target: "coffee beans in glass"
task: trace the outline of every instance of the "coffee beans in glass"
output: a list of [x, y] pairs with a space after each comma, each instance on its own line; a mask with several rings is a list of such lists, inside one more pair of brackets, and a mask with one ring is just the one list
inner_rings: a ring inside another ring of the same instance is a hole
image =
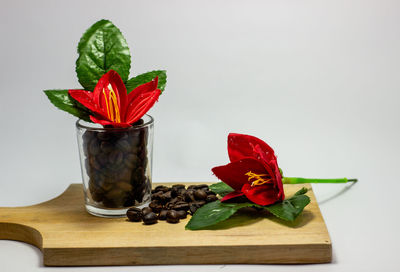
[[145, 115], [137, 122], [128, 128], [122, 128], [104, 127], [98, 124], [86, 122], [82, 120], [78, 120], [76, 124], [85, 199], [86, 210], [91, 214], [103, 217], [120, 217], [125, 216], [127, 210], [132, 207], [141, 207], [146, 205], [150, 202], [151, 194], [152, 156], [153, 132], [153, 119], [150, 115]]

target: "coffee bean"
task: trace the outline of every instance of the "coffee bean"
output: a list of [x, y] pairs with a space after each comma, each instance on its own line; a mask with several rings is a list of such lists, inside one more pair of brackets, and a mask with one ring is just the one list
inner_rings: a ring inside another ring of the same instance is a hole
[[121, 151], [126, 153], [130, 151], [131, 149], [131, 147], [128, 141], [126, 140], [119, 140], [116, 145]]
[[193, 190], [187, 190], [185, 194], [185, 201], [187, 202], [191, 202], [195, 201], [194, 192]]
[[100, 151], [100, 145], [98, 141], [99, 140], [93, 139], [90, 143], [88, 148], [89, 154], [93, 155], [93, 156], [97, 155]]
[[216, 195], [216, 193], [210, 190], [209, 190], [205, 192], [207, 193], [205, 194], [210, 195]]
[[175, 204], [173, 207], [174, 210], [185, 210], [185, 211], [189, 210], [189, 204], [185, 202], [180, 201], [176, 203]]
[[206, 201], [204, 200], [200, 200], [195, 202], [196, 203], [199, 205], [200, 205], [200, 207], [204, 206], [206, 203]]
[[162, 205], [155, 201], [152, 201], [149, 205], [149, 206], [152, 210], [152, 211], [157, 213], [161, 211], [163, 207]]
[[180, 219], [183, 219], [187, 217], [187, 211], [183, 210], [179, 210], [178, 212], [177, 210], [177, 214]]
[[149, 213], [153, 212], [151, 208], [149, 207], [144, 207], [142, 210], [143, 215], [145, 215]]
[[190, 203], [189, 206], [189, 210], [192, 216], [201, 206], [197, 203], [195, 201], [194, 203]]
[[207, 186], [209, 185], [203, 184], [199, 184], [201, 185], [196, 185], [192, 188], [196, 190], [199, 189], [207, 189], [207, 191], [209, 187]]
[[177, 189], [185, 189], [185, 185], [181, 184], [174, 184], [173, 186], [172, 184], [172, 189], [176, 188]]
[[89, 160], [90, 164], [90, 166], [94, 168], [95, 169], [99, 170], [101, 169], [101, 165], [100, 164], [96, 159], [96, 157], [92, 156], [91, 156]]
[[130, 182], [131, 176], [132, 176], [132, 172], [127, 168], [123, 168], [118, 174], [118, 179], [126, 182]]
[[166, 219], [168, 223], [178, 223], [180, 219], [176, 211], [174, 210], [169, 210], [167, 213], [167, 219]]
[[207, 195], [208, 194], [204, 193], [206, 192], [200, 189], [197, 189], [194, 193], [194, 195], [197, 201], [198, 200], [202, 200], [206, 199]]
[[126, 195], [124, 191], [118, 188], [115, 188], [111, 190], [106, 194], [106, 197], [110, 200], [114, 200], [116, 201], [120, 199], [123, 199]]
[[111, 137], [111, 133], [107, 132], [98, 132], [97, 134], [97, 138], [101, 140], [109, 140]]
[[113, 188], [113, 184], [108, 182], [105, 180], [100, 184], [100, 185], [103, 190], [104, 191], [106, 192], [111, 190]]
[[107, 164], [108, 160], [108, 159], [107, 155], [103, 153], [99, 153], [96, 157], [97, 162], [102, 166], [105, 166]]
[[119, 150], [114, 149], [114, 150], [110, 152], [108, 159], [110, 164], [115, 165], [121, 164], [121, 163], [123, 159], [123, 153]]
[[158, 219], [157, 220], [157, 216], [154, 212], [150, 212], [150, 213], [145, 214], [142, 219], [144, 223], [144, 224], [148, 225], [157, 223]]
[[155, 191], [157, 192], [153, 192], [152, 195], [151, 199], [154, 200], [160, 200], [162, 195], [165, 194], [161, 191]]
[[106, 154], [110, 153], [113, 149], [114, 147], [111, 143], [106, 141], [102, 141], [100, 145], [100, 148], [102, 152]]
[[130, 153], [126, 154], [126, 155], [124, 159], [124, 163], [127, 167], [132, 168], [133, 168], [138, 165], [138, 161], [139, 161], [138, 157], [134, 154], [133, 153]]
[[156, 193], [158, 191], [166, 192], [170, 190], [170, 188], [167, 188], [169, 187], [162, 185], [160, 185], [155, 188]]
[[143, 119], [139, 119], [139, 120], [132, 124], [132, 127], [139, 126], [144, 124], [144, 120]]
[[209, 195], [206, 197], [206, 201], [207, 203], [212, 202], [218, 200], [218, 199], [216, 195]]
[[160, 198], [161, 203], [165, 203], [164, 204], [170, 201], [171, 201], [171, 191], [168, 191], [168, 192], [161, 194], [159, 200]]
[[166, 220], [167, 218], [167, 216], [168, 210], [161, 210], [161, 212], [160, 212], [158, 217], [160, 221], [161, 220]]
[[131, 208], [129, 209], [128, 209], [126, 214], [129, 220], [129, 221], [136, 222], [140, 222], [142, 220], [143, 214], [141, 210], [137, 208]]
[[126, 192], [128, 192], [132, 191], [133, 188], [131, 184], [124, 182], [117, 182], [116, 185], [121, 189]]

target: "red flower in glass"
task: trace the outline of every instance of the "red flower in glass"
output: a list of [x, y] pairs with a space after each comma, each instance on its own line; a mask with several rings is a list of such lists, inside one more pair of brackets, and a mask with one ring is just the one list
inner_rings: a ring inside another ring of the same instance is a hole
[[149, 82], [139, 86], [127, 94], [127, 90], [121, 78], [117, 72], [112, 69], [100, 78], [93, 92], [84, 90], [69, 90], [69, 95], [95, 114], [90, 116], [90, 118], [93, 122], [103, 125], [110, 125], [114, 127], [128, 127], [132, 124], [140, 119], [154, 104], [158, 99], [161, 92], [157, 87], [158, 83], [158, 77]]
[[277, 159], [272, 148], [267, 144], [261, 140], [252, 136], [240, 134], [230, 133], [228, 137], [228, 152], [231, 163], [224, 166], [215, 167], [211, 170], [222, 181], [232, 187], [235, 190], [222, 198], [221, 202], [245, 195], [252, 203], [262, 205], [269, 205], [284, 200], [284, 193], [281, 174], [277, 163]]

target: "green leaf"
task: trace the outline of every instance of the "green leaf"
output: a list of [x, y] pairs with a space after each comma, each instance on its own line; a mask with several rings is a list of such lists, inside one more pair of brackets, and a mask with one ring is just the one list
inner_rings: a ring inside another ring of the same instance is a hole
[[307, 193], [308, 191], [308, 189], [304, 187], [298, 191], [294, 194], [294, 196], [301, 195], [303, 195]]
[[219, 222], [226, 220], [240, 209], [245, 207], [254, 206], [254, 203], [222, 203], [218, 200], [207, 204], [197, 210], [188, 223], [185, 227], [185, 229], [192, 230], [196, 230], [203, 229], [207, 227], [211, 226]]
[[126, 83], [127, 92], [129, 93], [134, 89], [139, 86], [145, 83], [149, 82], [158, 76], [159, 78], [158, 84], [158, 88], [163, 92], [164, 91], [167, 79], [167, 75], [165, 70], [156, 70], [148, 72], [139, 75], [128, 80]]
[[305, 206], [307, 206], [310, 202], [310, 198], [304, 194], [307, 192], [307, 188], [303, 188], [295, 193], [294, 196], [281, 202], [268, 206], [262, 207], [267, 210], [277, 217], [283, 220], [290, 221], [294, 221], [300, 214], [303, 210]]
[[100, 20], [90, 27], [83, 35], [78, 45], [78, 52], [79, 56], [76, 62], [76, 72], [80, 83], [84, 88], [86, 90], [93, 90], [101, 76], [102, 76], [110, 70], [115, 70], [121, 77], [124, 82], [127, 81], [131, 64], [131, 58], [128, 45], [124, 37], [118, 28], [111, 22], [107, 20]]
[[219, 195], [222, 197], [223, 197], [229, 193], [233, 192], [235, 190], [230, 187], [230, 186], [223, 182], [220, 182], [213, 184], [209, 186], [210, 190]]
[[44, 90], [45, 93], [52, 104], [61, 110], [65, 111], [73, 115], [86, 121], [91, 122], [89, 117], [90, 113], [79, 103], [71, 97], [69, 96], [68, 91], [69, 90]]

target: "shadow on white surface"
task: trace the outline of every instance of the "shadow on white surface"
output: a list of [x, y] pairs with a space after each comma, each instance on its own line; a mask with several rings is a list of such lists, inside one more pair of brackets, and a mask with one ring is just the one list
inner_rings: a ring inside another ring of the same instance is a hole
[[354, 182], [350, 184], [329, 196], [322, 200], [317, 203], [320, 205], [322, 205], [342, 195], [352, 188], [357, 182]]

